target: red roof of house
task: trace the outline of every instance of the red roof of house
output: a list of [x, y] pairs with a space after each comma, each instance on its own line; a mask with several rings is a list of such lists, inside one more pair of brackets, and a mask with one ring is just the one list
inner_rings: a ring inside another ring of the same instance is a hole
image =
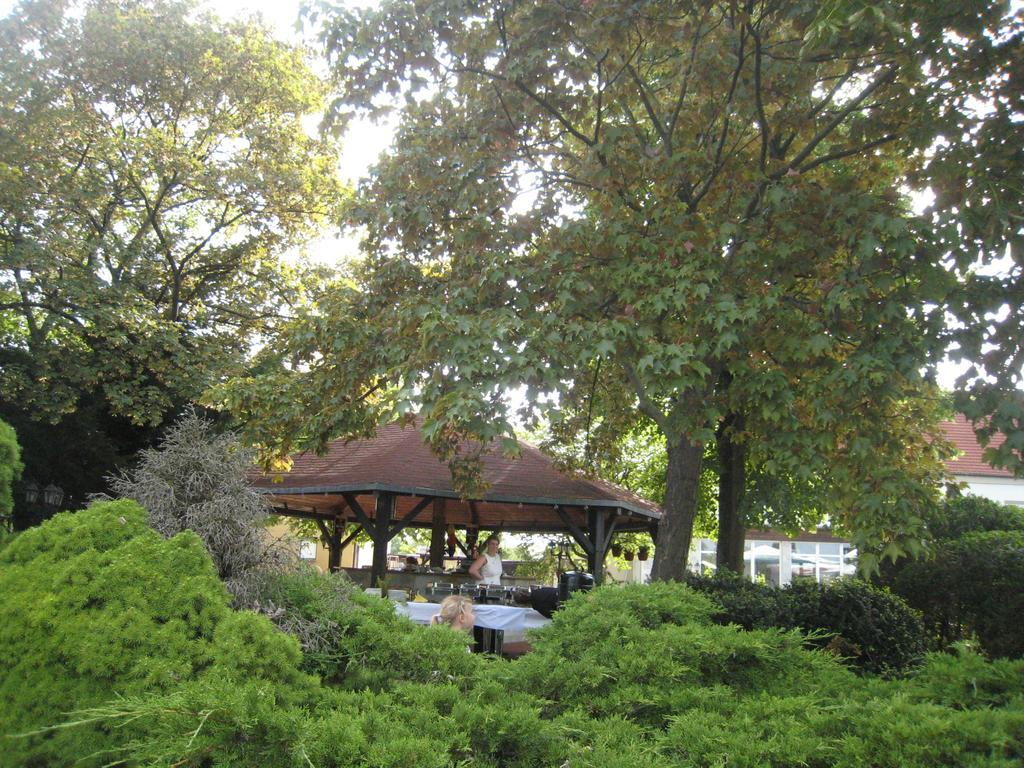
[[380, 427], [375, 438], [331, 441], [324, 455], [307, 452], [294, 456], [291, 472], [254, 475], [253, 484], [273, 495], [275, 505], [325, 514], [338, 506], [341, 493], [354, 494], [366, 511], [372, 509], [372, 493], [379, 491], [400, 494], [396, 515], [400, 517], [415, 506], [418, 497], [445, 498], [447, 522], [458, 525], [472, 522], [484, 527], [503, 525], [507, 529], [563, 527], [554, 506], [573, 512], [576, 519], [586, 507], [620, 510], [631, 517], [655, 522], [660, 516], [659, 506], [609, 482], [572, 476], [557, 469], [552, 460], [532, 445], [519, 441], [521, 456], [510, 459], [494, 449], [482, 458], [482, 475], [489, 488], [480, 498], [464, 500], [454, 488], [448, 466], [433, 455], [415, 425], [392, 424]]
[[[959, 452], [958, 457], [945, 462], [948, 470], [959, 477], [968, 475], [1013, 478], [1013, 473], [1008, 470], [994, 468], [983, 460], [982, 455], [984, 449], [980, 446], [970, 423], [963, 414], [958, 414], [953, 421], [939, 424], [946, 438], [955, 445]], [[990, 445], [995, 448], [1002, 444], [1005, 438], [999, 433], [992, 437]]]

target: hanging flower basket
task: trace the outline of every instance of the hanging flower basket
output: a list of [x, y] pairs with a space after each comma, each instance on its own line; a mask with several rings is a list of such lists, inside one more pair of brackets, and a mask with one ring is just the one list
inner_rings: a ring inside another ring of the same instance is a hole
[[627, 550], [623, 552], [624, 559], [628, 562], [632, 562], [634, 558], [634, 552], [631, 550]]
[[637, 554], [637, 559], [640, 561], [646, 561], [649, 556], [649, 547], [639, 547]]
[[610, 549], [611, 553], [614, 557], [618, 557], [622, 555], [622, 548], [621, 544], [613, 543]]

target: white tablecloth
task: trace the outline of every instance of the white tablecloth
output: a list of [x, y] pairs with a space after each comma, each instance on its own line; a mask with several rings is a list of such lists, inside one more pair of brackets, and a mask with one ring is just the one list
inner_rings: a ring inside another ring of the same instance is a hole
[[[504, 630], [504, 642], [520, 642], [524, 639], [527, 630], [546, 625], [552, 621], [535, 610], [521, 607], [485, 604], [473, 605], [476, 626], [492, 629]], [[420, 624], [429, 624], [433, 616], [437, 614], [440, 608], [440, 604], [411, 602], [407, 603], [395, 602], [396, 612]]]

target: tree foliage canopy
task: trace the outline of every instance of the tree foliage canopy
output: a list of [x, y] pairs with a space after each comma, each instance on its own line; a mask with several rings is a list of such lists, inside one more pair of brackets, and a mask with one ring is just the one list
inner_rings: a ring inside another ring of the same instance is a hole
[[244, 357], [253, 334], [265, 331], [296, 296], [297, 284], [281, 260], [282, 252], [303, 242], [330, 213], [340, 195], [333, 144], [309, 136], [302, 119], [322, 107], [323, 87], [304, 61], [302, 52], [274, 40], [266, 29], [252, 22], [221, 22], [176, 0], [27, 0], [0, 24], [0, 336], [3, 347], [3, 396], [50, 418], [75, 409], [82, 392], [100, 391], [111, 412], [139, 424], [159, 424], [169, 406], [198, 395], [218, 373]]

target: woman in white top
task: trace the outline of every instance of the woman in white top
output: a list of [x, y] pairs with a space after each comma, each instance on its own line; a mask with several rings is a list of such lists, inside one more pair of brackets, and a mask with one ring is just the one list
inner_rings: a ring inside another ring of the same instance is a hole
[[489, 584], [500, 584], [503, 573], [502, 561], [499, 552], [499, 539], [493, 535], [485, 539], [484, 552], [473, 563], [469, 569], [470, 575], [480, 583]]

